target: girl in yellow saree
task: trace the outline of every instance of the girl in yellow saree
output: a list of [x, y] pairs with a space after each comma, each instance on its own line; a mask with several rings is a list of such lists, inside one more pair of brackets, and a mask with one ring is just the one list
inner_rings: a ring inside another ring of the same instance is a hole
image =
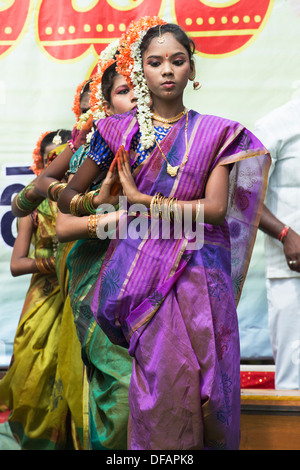
[[[8, 423], [12, 433], [23, 449], [58, 449], [73, 448], [70, 430], [69, 409], [64, 394], [61, 376], [58, 369], [58, 349], [64, 303], [57, 278], [55, 258], [57, 245], [55, 225], [57, 214], [57, 204], [45, 199], [32, 214], [20, 219], [18, 235], [15, 244], [11, 261], [11, 270], [13, 275], [21, 275], [25, 273], [33, 273], [15, 336], [12, 361], [6, 374], [0, 383], [0, 401], [1, 411], [9, 410]], [[59, 154], [66, 147], [64, 141], [59, 146], [52, 144], [52, 139], [57, 133], [47, 133], [42, 139], [40, 153], [46, 158], [50, 149], [55, 147], [55, 155]], [[71, 135], [67, 130], [63, 135], [65, 142]], [[34, 249], [33, 258], [28, 253], [31, 244]], [[52, 145], [44, 148], [47, 142]]]

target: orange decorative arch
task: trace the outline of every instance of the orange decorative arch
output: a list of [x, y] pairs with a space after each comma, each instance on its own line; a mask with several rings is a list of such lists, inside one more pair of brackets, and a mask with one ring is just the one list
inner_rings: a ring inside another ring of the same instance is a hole
[[179, 0], [172, 0], [171, 12], [173, 21], [177, 23], [191, 36], [195, 43], [199, 55], [213, 57], [220, 57], [234, 54], [241, 51], [244, 47], [248, 47], [251, 43], [258, 35], [264, 27], [270, 15], [273, 6], [274, 0], [233, 0], [225, 2], [222, 4], [206, 0], [189, 0], [187, 9], [185, 2]]

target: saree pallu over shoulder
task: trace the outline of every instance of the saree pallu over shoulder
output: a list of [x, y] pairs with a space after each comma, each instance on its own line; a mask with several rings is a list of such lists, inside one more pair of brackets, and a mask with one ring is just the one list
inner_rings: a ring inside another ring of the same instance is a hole
[[[226, 220], [222, 227], [204, 224], [204, 244], [217, 244], [232, 252], [231, 273], [236, 304], [238, 303], [248, 267], [255, 239], [266, 188], [270, 158], [268, 152], [257, 138], [247, 129], [239, 123], [214, 116], [200, 114], [189, 111], [188, 140], [189, 157], [187, 163], [179, 169], [177, 177], [173, 178], [167, 174], [165, 161], [159, 148], [154, 148], [149, 158], [142, 163], [134, 172], [136, 185], [142, 193], [153, 195], [158, 192], [187, 201], [203, 198], [206, 183], [211, 172], [217, 165], [230, 165], [230, 193]], [[97, 283], [92, 304], [92, 310], [99, 324], [113, 341], [127, 347], [134, 332], [142, 325], [150, 320], [172, 286], [187, 266], [186, 259], [196, 254], [187, 252], [188, 244], [186, 238], [165, 240], [159, 239], [117, 239], [121, 224], [131, 225], [132, 217], [119, 224], [116, 240], [112, 240]], [[125, 142], [128, 148], [128, 135], [131, 139], [138, 128], [133, 111], [120, 120], [117, 116], [98, 121], [97, 125], [100, 133], [114, 152]], [[180, 164], [185, 152], [185, 138], [184, 134], [185, 116], [175, 124], [161, 143], [160, 147], [173, 166]], [[135, 155], [130, 151], [131, 160], [135, 160]], [[153, 297], [161, 301], [155, 303]]]

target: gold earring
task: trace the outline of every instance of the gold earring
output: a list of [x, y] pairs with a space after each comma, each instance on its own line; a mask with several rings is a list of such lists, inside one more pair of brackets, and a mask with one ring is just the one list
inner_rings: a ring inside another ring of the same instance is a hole
[[199, 90], [202, 86], [202, 84], [194, 79], [193, 80], [193, 89], [195, 90]]

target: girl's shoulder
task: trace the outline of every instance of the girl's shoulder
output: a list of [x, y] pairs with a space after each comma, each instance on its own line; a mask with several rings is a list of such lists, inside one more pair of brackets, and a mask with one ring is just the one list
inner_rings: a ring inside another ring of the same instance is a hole
[[204, 121], [213, 123], [217, 123], [221, 125], [232, 127], [239, 127], [243, 125], [240, 123], [231, 119], [211, 114], [203, 114], [192, 109], [191, 108], [190, 113], [195, 119], [200, 119]]

